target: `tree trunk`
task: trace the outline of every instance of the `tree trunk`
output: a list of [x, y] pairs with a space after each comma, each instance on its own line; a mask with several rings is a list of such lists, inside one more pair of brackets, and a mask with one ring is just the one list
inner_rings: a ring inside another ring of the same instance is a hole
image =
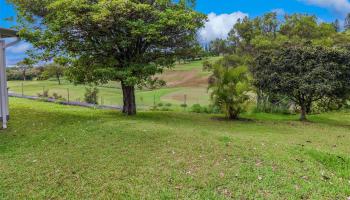
[[306, 112], [307, 114], [311, 114], [311, 113], [312, 109], [311, 111], [312, 107], [312, 101], [309, 101], [306, 106]]
[[26, 73], [25, 69], [22, 73], [23, 79], [23, 81], [26, 81]]
[[61, 83], [60, 76], [58, 75], [56, 75], [58, 82], [59, 85], [61, 85]]
[[123, 113], [127, 115], [136, 115], [136, 108], [135, 95], [135, 91], [134, 86], [130, 86], [126, 85], [122, 82], [121, 82], [123, 94]]
[[237, 120], [238, 119], [238, 115], [237, 112], [235, 112], [230, 106], [228, 109], [228, 118], [231, 120]]
[[307, 109], [305, 105], [302, 105], [301, 108], [301, 112], [300, 121], [307, 121], [306, 115], [307, 113]]

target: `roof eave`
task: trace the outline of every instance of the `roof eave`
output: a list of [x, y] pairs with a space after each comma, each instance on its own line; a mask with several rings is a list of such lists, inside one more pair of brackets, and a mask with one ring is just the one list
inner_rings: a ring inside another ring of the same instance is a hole
[[18, 37], [18, 35], [17, 31], [11, 29], [1, 28], [0, 29], [0, 38], [5, 38]]

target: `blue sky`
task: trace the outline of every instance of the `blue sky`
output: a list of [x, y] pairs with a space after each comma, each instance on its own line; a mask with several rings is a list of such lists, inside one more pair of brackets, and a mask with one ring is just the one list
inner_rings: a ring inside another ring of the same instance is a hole
[[213, 12], [219, 14], [226, 13], [230, 13], [234, 12], [239, 11], [246, 13], [253, 17], [258, 16], [275, 9], [283, 10], [287, 13], [305, 13], [314, 14], [326, 21], [333, 20], [336, 18], [343, 18], [346, 11], [345, 12], [338, 8], [334, 6], [329, 5], [328, 7], [326, 3], [321, 2], [330, 2], [329, 4], [333, 4], [332, 2], [337, 2], [330, 0], [310, 0], [312, 1], [304, 0], [244, 0], [197, 0], [197, 9], [205, 13]]
[[[196, 9], [201, 12], [205, 13], [209, 15], [209, 21], [204, 29], [199, 33], [203, 41], [207, 42], [217, 37], [225, 37], [228, 31], [237, 19], [244, 16], [256, 17], [270, 11], [278, 11], [279, 14], [290, 13], [306, 13], [316, 15], [320, 20], [329, 22], [338, 19], [342, 21], [346, 14], [350, 12], [350, 5], [349, 0], [248, 0], [197, 0], [197, 5]], [[15, 22], [8, 22], [4, 20], [4, 18], [15, 17], [16, 14], [14, 8], [10, 5], [6, 3], [6, 0], [0, 0], [0, 26], [2, 27], [9, 28], [15, 24]], [[7, 58], [8, 65], [13, 65], [24, 57], [24, 52], [31, 46], [23, 42], [18, 45], [8, 50], [8, 60]]]

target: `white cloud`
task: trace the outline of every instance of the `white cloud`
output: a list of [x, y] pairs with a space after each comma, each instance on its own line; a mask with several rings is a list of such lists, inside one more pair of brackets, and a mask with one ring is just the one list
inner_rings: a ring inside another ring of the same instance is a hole
[[229, 32], [237, 21], [237, 20], [241, 18], [241, 19], [249, 15], [247, 14], [239, 11], [229, 14], [222, 14], [218, 15], [214, 13], [210, 13], [208, 16], [208, 20], [205, 24], [205, 27], [200, 30], [199, 31], [199, 38], [201, 42], [206, 43], [207, 43], [218, 38], [223, 38], [221, 39], [227, 38], [227, 36]]
[[307, 3], [311, 5], [313, 5], [329, 9], [338, 14], [344, 16], [348, 13], [350, 12], [350, 2], [347, 0], [299, 0]]
[[10, 47], [6, 50], [8, 50], [8, 52], [15, 54], [19, 54], [24, 53], [31, 48], [31, 45], [30, 44], [25, 42], [22, 42], [14, 46]]
[[284, 16], [286, 14], [285, 10], [281, 8], [276, 8], [278, 9], [274, 9], [270, 11], [274, 12], [279, 16]]

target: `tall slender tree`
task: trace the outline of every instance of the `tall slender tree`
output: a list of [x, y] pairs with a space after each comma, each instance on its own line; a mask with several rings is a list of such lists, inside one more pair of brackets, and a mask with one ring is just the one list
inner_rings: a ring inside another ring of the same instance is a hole
[[350, 28], [350, 13], [348, 13], [344, 21], [344, 28], [345, 30], [349, 30]]
[[340, 32], [341, 31], [340, 24], [339, 20], [337, 18], [332, 24], [333, 26], [336, 31], [336, 32]]
[[23, 81], [26, 81], [27, 75], [27, 71], [31, 69], [31, 67], [32, 69], [35, 63], [35, 61], [29, 58], [24, 58], [23, 60], [17, 63], [17, 66], [19, 70], [20, 70], [22, 75]]

